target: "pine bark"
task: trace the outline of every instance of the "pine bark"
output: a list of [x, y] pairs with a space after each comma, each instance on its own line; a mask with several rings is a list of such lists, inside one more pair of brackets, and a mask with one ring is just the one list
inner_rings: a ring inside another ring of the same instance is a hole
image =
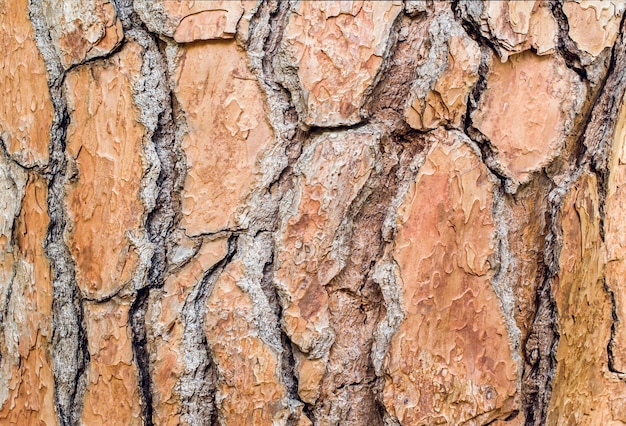
[[435, 425], [581, 425], [626, 424], [626, 245], [626, 32], [623, 1], [328, 1], [0, 0], [0, 189], [0, 424], [89, 425]]

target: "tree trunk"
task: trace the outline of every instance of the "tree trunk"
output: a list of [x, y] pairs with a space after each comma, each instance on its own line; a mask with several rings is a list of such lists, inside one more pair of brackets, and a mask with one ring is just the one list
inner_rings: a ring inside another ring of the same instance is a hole
[[167, 424], [208, 425], [459, 425], [626, 424], [626, 171], [626, 33], [623, 1], [314, 1], [0, 0], [0, 143], [0, 424], [91, 425]]

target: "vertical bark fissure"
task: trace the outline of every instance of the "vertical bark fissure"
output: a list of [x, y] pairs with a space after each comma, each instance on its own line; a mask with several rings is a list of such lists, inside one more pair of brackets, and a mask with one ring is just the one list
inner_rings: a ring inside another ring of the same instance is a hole
[[[250, 21], [249, 39], [247, 49], [252, 70], [257, 76], [260, 85], [266, 94], [266, 100], [269, 109], [268, 113], [271, 124], [275, 131], [277, 140], [284, 142], [293, 140], [300, 141], [305, 138], [303, 134], [296, 135], [298, 127], [298, 117], [290, 95], [289, 91], [278, 82], [277, 75], [274, 65], [274, 61], [280, 47], [284, 30], [287, 24], [287, 17], [293, 1], [278, 2], [273, 0], [263, 0], [259, 5]], [[289, 169], [286, 165], [279, 173], [280, 177]]]
[[423, 42], [428, 44], [429, 40], [422, 40], [426, 27], [430, 22], [427, 16], [429, 12], [415, 13], [412, 17], [403, 12], [399, 14], [390, 32], [390, 40], [386, 56], [381, 66], [380, 75], [376, 85], [372, 89], [363, 109], [367, 112], [368, 121], [373, 124], [382, 127], [386, 132], [395, 134], [398, 141], [403, 141], [402, 135], [421, 133], [410, 128], [404, 121], [403, 115], [412, 85], [416, 77], [418, 64], [425, 59], [421, 50]]
[[553, 284], [558, 278], [560, 267], [559, 259], [563, 243], [563, 231], [561, 221], [562, 206], [566, 197], [573, 187], [579, 177], [587, 170], [588, 162], [576, 166], [576, 158], [572, 158], [570, 166], [559, 178], [560, 184], [556, 184], [556, 179], [552, 180], [551, 188], [548, 194], [548, 206], [546, 214], [546, 226], [547, 230], [542, 267], [543, 273], [542, 281], [537, 291], [536, 298], [536, 313], [524, 349], [526, 363], [522, 380], [522, 392], [523, 406], [526, 417], [526, 425], [542, 425], [546, 422], [552, 391], [552, 384], [557, 366], [556, 352], [558, 348], [560, 336], [558, 307], [554, 297]]
[[[309, 414], [308, 410], [309, 408], [300, 398], [298, 392], [298, 381], [295, 369], [295, 362], [292, 343], [288, 335], [280, 328], [280, 341], [282, 350], [281, 365], [281, 377], [284, 382], [287, 392], [287, 397], [304, 405], [305, 414]], [[274, 314], [279, 322], [282, 317], [282, 308], [280, 304], [278, 294], [273, 284], [273, 279], [275, 264], [274, 252], [272, 252], [269, 262], [264, 265], [263, 272], [263, 278], [261, 282], [261, 287], [267, 299]], [[295, 424], [296, 419], [290, 419], [290, 424]]]
[[48, 82], [54, 113], [50, 133], [49, 164], [47, 172], [48, 184], [48, 212], [50, 220], [45, 243], [45, 251], [52, 269], [53, 298], [52, 307], [52, 342], [51, 349], [55, 387], [54, 392], [57, 412], [61, 426], [78, 425], [82, 409], [82, 400], [86, 385], [86, 372], [89, 361], [86, 332], [82, 302], [82, 297], [76, 283], [75, 265], [64, 238], [66, 223], [66, 215], [64, 203], [65, 186], [69, 180], [65, 150], [67, 130], [69, 118], [63, 84], [66, 74], [54, 49], [43, 13], [41, 0], [29, 0], [30, 19], [35, 30], [35, 39], [46, 64], [48, 75]]
[[[543, 284], [538, 293], [538, 307], [532, 331], [525, 348], [530, 368], [525, 374], [525, 383], [524, 396], [527, 425], [539, 425], [545, 423], [551, 395], [551, 384], [557, 364], [556, 353], [559, 341], [558, 320], [558, 309], [552, 293], [552, 283], [559, 271], [559, 257], [562, 244], [561, 207], [565, 197], [571, 189], [577, 178], [589, 168], [598, 176], [600, 202], [600, 237], [604, 240], [603, 221], [604, 207], [606, 195], [608, 157], [620, 100], [623, 98], [626, 87], [626, 78], [613, 71], [616, 63], [626, 62], [626, 53], [624, 49], [624, 36], [623, 31], [613, 48], [611, 64], [599, 86], [599, 96], [595, 97], [578, 139], [578, 147], [580, 154], [569, 159], [570, 165], [560, 178], [563, 183], [554, 187], [550, 192], [549, 197], [548, 225], [550, 230], [546, 238], [545, 261], [545, 274]], [[613, 306], [613, 316], [615, 321], [615, 301], [609, 285], [604, 285]], [[607, 345], [609, 368], [612, 368], [611, 340]], [[624, 18], [620, 27], [624, 28]], [[612, 332], [615, 328], [613, 323]]]
[[[284, 149], [284, 163], [275, 170], [274, 176], [267, 187], [267, 194], [278, 194], [271, 197], [274, 204], [271, 223], [267, 223], [263, 228], [275, 233], [279, 223], [277, 210], [283, 195], [291, 189], [293, 173], [292, 168], [302, 152], [302, 146], [309, 133], [298, 128], [298, 116], [289, 91], [278, 82], [277, 73], [274, 67], [274, 60], [278, 52], [292, 1], [278, 2], [270, 0], [261, 2], [250, 22], [250, 37], [248, 43], [248, 53], [252, 69], [265, 93], [268, 107], [268, 117], [276, 135], [276, 143]], [[296, 374], [292, 343], [288, 335], [283, 331], [281, 325], [277, 324], [280, 331], [280, 341], [282, 348], [280, 374], [287, 390], [288, 399], [302, 403], [298, 394], [298, 378]], [[273, 273], [276, 256], [276, 247], [274, 242], [269, 262], [265, 265], [262, 286], [278, 320], [283, 317], [277, 290], [273, 283]], [[305, 415], [309, 415], [309, 407], [303, 403]], [[289, 422], [296, 421], [290, 418]]]
[[153, 426], [152, 415], [153, 409], [152, 405], [151, 378], [149, 372], [149, 354], [147, 350], [147, 336], [145, 322], [145, 316], [148, 306], [150, 291], [151, 287], [144, 287], [138, 291], [131, 305], [129, 312], [129, 324], [132, 330], [132, 341], [133, 351], [138, 370], [138, 376], [139, 389], [142, 399], [143, 421], [145, 425]]
[[[375, 171], [366, 184], [362, 203], [354, 203], [353, 212], [346, 215], [351, 221], [354, 235], [372, 233], [371, 243], [376, 248], [370, 253], [364, 253], [361, 264], [348, 265], [343, 274], [351, 268], [361, 269], [364, 276], [358, 294], [363, 295], [363, 289], [368, 288], [374, 297], [380, 297], [378, 315], [373, 315], [374, 331], [369, 351], [369, 374], [373, 375], [364, 385], [368, 388], [376, 405], [372, 410], [378, 413], [377, 421], [383, 424], [399, 424], [398, 419], [388, 412], [382, 401], [385, 376], [382, 370], [383, 362], [391, 340], [403, 318], [401, 300], [397, 299], [402, 291], [395, 279], [394, 271], [386, 263], [385, 250], [393, 241], [396, 228], [395, 222], [399, 206], [423, 163], [425, 153], [432, 142], [427, 133], [411, 129], [404, 120], [404, 113], [418, 66], [424, 59], [422, 50], [423, 44], [430, 42], [422, 38], [430, 23], [429, 17], [433, 4], [424, 5], [424, 10], [400, 13], [392, 29], [392, 39], [381, 72], [382, 76], [374, 88], [365, 106], [369, 123], [384, 131], [379, 145], [381, 170]], [[369, 247], [363, 247], [356, 252], [368, 251]], [[343, 386], [352, 386], [356, 384], [347, 383]]]
[[[151, 288], [163, 287], [164, 274], [167, 268], [167, 242], [174, 225], [176, 213], [179, 209], [175, 193], [180, 189], [179, 178], [178, 159], [180, 155], [176, 148], [173, 129], [174, 119], [171, 104], [165, 104], [162, 111], [159, 115], [158, 124], [152, 136], [151, 141], [154, 146], [160, 165], [159, 174], [156, 182], [157, 192], [153, 210], [148, 213], [146, 221], [146, 229], [148, 238], [154, 249], [147, 274], [147, 280], [146, 287], [140, 288], [130, 310], [129, 317], [130, 325], [133, 332], [133, 348], [138, 368], [144, 415], [144, 424], [153, 425], [152, 388], [150, 370], [150, 358], [147, 347], [146, 314], [149, 304]], [[167, 97], [171, 103], [171, 95], [168, 90]]]
[[[550, 400], [551, 388], [557, 362], [555, 355], [559, 340], [557, 307], [552, 292], [552, 282], [556, 277], [559, 269], [558, 260], [561, 245], [560, 208], [564, 198], [575, 180], [583, 171], [590, 160], [585, 150], [586, 146], [582, 139], [586, 137], [589, 122], [595, 114], [595, 106], [601, 93], [605, 93], [605, 79], [601, 79], [595, 92], [590, 95], [589, 107], [585, 113], [585, 118], [573, 133], [580, 135], [573, 155], [565, 160], [570, 164], [559, 176], [560, 185], [556, 184], [557, 179], [553, 179], [545, 192], [549, 200], [546, 243], [543, 262], [543, 276], [537, 294], [535, 318], [529, 335], [523, 349], [526, 361], [521, 387], [527, 425], [543, 424], [546, 419], [548, 405]], [[494, 150], [487, 138], [473, 126], [471, 114], [476, 110], [482, 93], [486, 88], [486, 77], [488, 69], [489, 52], [483, 46], [483, 60], [480, 65], [479, 80], [471, 94], [465, 119], [465, 133], [475, 142], [481, 150], [484, 162], [494, 175], [500, 179], [504, 197], [517, 192], [518, 186], [508, 178], [497, 162]], [[553, 4], [553, 12], [560, 25], [559, 51], [566, 60], [568, 66], [578, 73], [585, 82], [587, 79], [587, 72], [580, 63], [580, 58], [573, 53], [573, 42], [567, 33], [567, 20], [560, 6]], [[464, 22], [465, 28], [474, 39], [489, 44], [469, 23]], [[598, 116], [606, 117], [606, 112], [602, 111]], [[606, 164], [603, 165], [597, 170], [606, 170]], [[613, 65], [604, 76], [610, 75]], [[502, 222], [502, 215], [495, 215]], [[504, 254], [500, 246], [500, 258]]]
[[480, 150], [482, 161], [489, 170], [493, 176], [499, 180], [501, 189], [503, 189], [505, 194], [512, 194], [517, 191], [518, 185], [509, 178], [506, 172], [497, 160], [496, 151], [492, 145], [490, 140], [477, 128], [473, 124], [472, 115], [478, 108], [479, 103], [483, 93], [487, 90], [487, 78], [489, 71], [490, 51], [481, 44], [481, 48], [482, 54], [478, 72], [478, 80], [471, 93], [468, 99], [467, 108], [464, 118], [463, 130], [470, 140], [474, 142]]
[[182, 404], [181, 422], [192, 425], [211, 425], [217, 423], [217, 411], [215, 406], [216, 384], [215, 364], [208, 344], [205, 332], [205, 322], [206, 302], [212, 291], [215, 283], [225, 268], [235, 256], [237, 251], [238, 235], [232, 235], [228, 241], [228, 252], [225, 258], [220, 261], [204, 274], [203, 278], [193, 289], [187, 298], [181, 313], [182, 318], [185, 325], [183, 339], [185, 369], [177, 385]]
[[[344, 267], [328, 285], [329, 297], [333, 298], [336, 292], [354, 302], [345, 304], [340, 313], [331, 314], [331, 323], [338, 339], [342, 333], [350, 333], [352, 325], [341, 323], [355, 318], [363, 317], [362, 327], [376, 330], [380, 325], [385, 309], [381, 286], [377, 279], [375, 266], [383, 259], [388, 242], [384, 237], [384, 221], [403, 187], [413, 180], [420, 167], [411, 167], [422, 153], [426, 144], [423, 135], [418, 132], [407, 131], [383, 137], [379, 146], [382, 167], [373, 173], [348, 209], [338, 232], [348, 236], [345, 249], [349, 256]], [[333, 385], [313, 412], [315, 420], [323, 422], [324, 407], [331, 412], [333, 411], [331, 395], [347, 395], [346, 399], [362, 398], [361, 403], [355, 406], [348, 406], [343, 418], [351, 424], [360, 424], [366, 417], [372, 425], [383, 424], [386, 413], [381, 401], [381, 378], [376, 373], [372, 351], [375, 339], [373, 333], [361, 354], [366, 357], [367, 362], [359, 362], [357, 370], [361, 370], [361, 380], [351, 380], [354, 370], [344, 377], [339, 376], [334, 378]], [[351, 351], [356, 351], [361, 348], [355, 347]]]
[[[584, 162], [589, 162], [591, 171], [597, 176], [598, 182], [600, 225], [600, 236], [603, 242], [605, 238], [605, 227], [606, 203], [609, 181], [609, 164], [611, 155], [619, 155], [612, 151], [616, 121], [626, 95], [626, 75], [622, 71], [626, 66], [626, 15], [622, 17], [619, 36], [613, 47], [606, 78], [602, 82], [598, 94], [584, 131], [581, 135], [581, 144], [586, 148], [583, 158]], [[603, 276], [603, 286], [611, 302], [612, 316], [611, 332], [610, 339], [607, 345], [608, 367], [611, 372], [618, 374], [620, 378], [625, 379], [624, 372], [618, 370], [615, 366], [615, 357], [613, 352], [614, 342], [616, 335], [616, 325], [620, 320], [617, 314], [617, 308], [615, 294], [609, 282]]]
[[132, 8], [132, 1], [124, 0], [116, 0], [114, 3], [127, 37], [141, 45], [145, 52], [141, 69], [142, 74], [133, 91], [134, 100], [140, 111], [141, 120], [148, 130], [148, 134], [144, 143], [144, 152], [151, 163], [143, 179], [142, 197], [147, 210], [145, 227], [151, 254], [145, 265], [146, 271], [138, 271], [135, 281], [136, 294], [129, 313], [129, 325], [132, 332], [132, 345], [138, 372], [144, 424], [153, 425], [153, 399], [146, 325], [146, 315], [149, 305], [151, 289], [162, 287], [167, 264], [167, 244], [180, 208], [177, 194], [181, 186], [181, 163], [182, 154], [176, 142], [175, 133], [176, 120], [173, 109], [173, 97], [168, 84], [169, 78], [164, 52], [159, 47], [158, 38], [147, 30]]
[[617, 311], [617, 306], [615, 293], [607, 283], [606, 276], [602, 278], [603, 288], [609, 297], [611, 308], [611, 317], [612, 321], [610, 339], [607, 345], [608, 367], [609, 371], [617, 375], [621, 380], [626, 380], [626, 373], [618, 370], [615, 366], [615, 356], [613, 350], [614, 340], [617, 332], [616, 325], [619, 320], [619, 317]]
[[571, 38], [569, 34], [569, 22], [563, 10], [564, 0], [556, 0], [549, 2], [551, 11], [558, 24], [559, 29], [557, 49], [559, 53], [565, 60], [566, 66], [576, 72], [583, 81], [588, 81], [588, 74], [581, 58], [582, 52], [577, 48], [576, 44]]
[[[453, 0], [452, 4], [452, 8], [455, 18], [462, 26], [468, 35], [480, 45], [482, 49], [487, 49], [487, 52], [491, 51], [496, 55], [498, 55], [498, 49], [492, 40], [481, 33], [480, 28], [481, 24], [475, 20], [472, 14], [462, 13], [464, 12], [463, 8], [467, 9], [471, 7], [480, 7], [481, 9], [485, 6], [483, 1], [467, 0]], [[479, 71], [479, 78], [482, 79], [486, 77], [486, 73]]]
[[622, 18], [619, 35], [613, 47], [609, 64], [605, 77], [600, 84], [584, 130], [581, 134], [581, 144], [585, 149], [584, 155], [581, 156], [583, 161], [589, 161], [591, 169], [598, 177], [598, 181], [600, 201], [600, 229], [601, 235], [604, 241], [604, 231], [605, 203], [608, 186], [609, 163], [615, 130], [616, 119], [626, 94], [626, 76], [623, 70], [626, 66], [626, 13]]
[[[282, 308], [280, 305], [277, 294], [272, 283], [273, 280], [275, 261], [273, 252], [268, 262], [263, 266], [263, 277], [261, 283], [261, 287], [269, 303], [276, 318], [282, 318]], [[287, 379], [285, 383], [290, 394], [297, 398], [297, 384], [293, 380], [294, 376], [289, 375], [284, 378]], [[291, 343], [287, 335], [281, 330], [281, 338], [283, 341], [283, 350], [291, 352], [289, 347]], [[293, 357], [293, 354], [287, 353], [285, 358]], [[283, 368], [288, 367], [283, 358]]]
[[561, 247], [556, 243], [560, 238], [560, 230], [557, 220], [560, 205], [564, 195], [550, 202], [547, 224], [549, 231], [546, 237], [546, 246], [544, 252], [544, 263], [543, 276], [536, 295], [536, 311], [531, 328], [523, 349], [525, 359], [524, 372], [522, 378], [522, 397], [523, 407], [526, 418], [526, 425], [541, 425], [545, 423], [552, 387], [552, 381], [556, 367], [556, 360], [555, 355], [559, 337], [557, 326], [558, 322], [555, 302], [552, 293], [551, 284], [558, 270], [558, 253]]
[[[522, 333], [515, 319], [515, 303], [514, 286], [509, 277], [514, 265], [514, 256], [509, 243], [509, 218], [507, 214], [507, 208], [512, 200], [508, 198], [501, 180], [494, 190], [494, 198], [492, 210], [495, 226], [495, 232], [494, 239], [496, 244], [494, 274], [491, 280], [493, 289], [500, 301], [509, 336], [509, 340], [512, 348], [511, 356], [519, 365], [518, 377], [521, 377], [523, 366], [521, 355], [522, 349]], [[518, 391], [521, 391], [521, 380], [518, 384]]]

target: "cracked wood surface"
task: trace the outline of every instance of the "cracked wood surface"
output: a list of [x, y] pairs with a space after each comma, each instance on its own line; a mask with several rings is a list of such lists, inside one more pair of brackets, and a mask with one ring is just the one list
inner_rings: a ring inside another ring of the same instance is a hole
[[626, 292], [621, 284], [626, 273], [626, 197], [623, 168], [626, 161], [626, 0], [516, 1], [294, 1], [0, 0], [0, 42], [5, 48], [0, 63], [0, 225], [0, 424], [377, 425], [493, 424], [502, 425], [626, 425]]

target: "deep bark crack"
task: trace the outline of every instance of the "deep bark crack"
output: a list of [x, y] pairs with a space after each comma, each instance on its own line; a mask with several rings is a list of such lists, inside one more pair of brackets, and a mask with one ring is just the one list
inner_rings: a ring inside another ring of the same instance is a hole
[[589, 80], [587, 71], [584, 64], [584, 53], [579, 50], [575, 43], [571, 38], [569, 34], [569, 22], [563, 8], [564, 0], [552, 0], [549, 3], [552, 14], [557, 22], [559, 29], [557, 49], [558, 53], [565, 59], [566, 66], [571, 69], [579, 75], [582, 81], [586, 82]]
[[152, 254], [147, 266], [147, 274], [139, 271], [135, 286], [136, 293], [129, 315], [129, 326], [132, 332], [132, 345], [138, 371], [144, 424], [153, 425], [153, 405], [152, 380], [148, 347], [148, 333], [146, 329], [146, 315], [150, 302], [150, 289], [162, 287], [165, 273], [168, 267], [167, 248], [175, 223], [180, 221], [180, 204], [179, 195], [184, 175], [183, 155], [175, 137], [176, 124], [175, 101], [168, 84], [169, 78], [165, 56], [157, 36], [148, 30], [132, 8], [132, 2], [127, 0], [115, 0], [114, 4], [127, 38], [136, 42], [145, 50], [141, 71], [140, 84], [134, 90], [133, 98], [141, 113], [141, 120], [149, 131], [144, 150], [152, 162], [141, 183], [147, 187], [142, 194], [147, 210], [145, 226], [148, 241], [152, 248]]
[[217, 410], [215, 405], [216, 385], [217, 380], [214, 363], [205, 332], [205, 324], [206, 302], [211, 293], [218, 278], [237, 253], [238, 236], [231, 236], [228, 241], [228, 251], [227, 256], [207, 271], [200, 282], [195, 286], [187, 298], [181, 313], [185, 327], [183, 336], [185, 352], [185, 370], [180, 379], [177, 386], [182, 404], [181, 420], [191, 425], [211, 425], [217, 423]]
[[83, 397], [86, 386], [86, 371], [89, 364], [89, 356], [81, 295], [76, 282], [75, 265], [64, 238], [66, 223], [66, 214], [64, 204], [65, 186], [69, 178], [65, 150], [67, 130], [69, 123], [69, 117], [63, 84], [66, 74], [54, 49], [43, 13], [41, 0], [29, 0], [30, 19], [35, 30], [35, 39], [46, 64], [48, 75], [48, 82], [54, 113], [50, 133], [49, 164], [47, 171], [48, 185], [48, 214], [50, 219], [45, 244], [45, 251], [52, 269], [53, 298], [52, 309], [52, 345], [51, 349], [55, 384], [55, 402], [60, 424], [66, 426], [79, 424], [83, 403]]

